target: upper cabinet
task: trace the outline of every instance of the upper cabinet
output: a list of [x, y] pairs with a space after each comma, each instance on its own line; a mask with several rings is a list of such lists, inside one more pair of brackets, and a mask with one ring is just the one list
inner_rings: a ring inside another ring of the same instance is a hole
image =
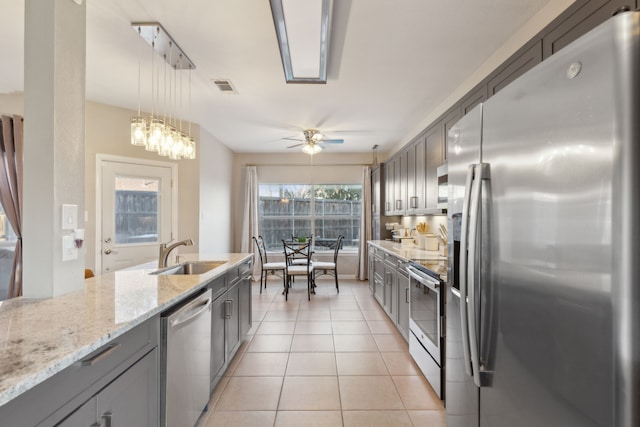
[[544, 33], [542, 41], [543, 51], [543, 59], [547, 58], [609, 18], [616, 11], [627, 6], [631, 10], [636, 9], [638, 1], [632, 0], [591, 0], [585, 1], [577, 2], [556, 20], [550, 24]]
[[509, 62], [497, 69], [495, 75], [488, 81], [488, 91], [489, 95], [491, 97], [518, 77], [542, 61], [542, 41], [538, 41], [519, 55]]
[[510, 83], [548, 57], [609, 18], [616, 11], [626, 7], [633, 10], [640, 5], [640, 0], [583, 0], [575, 2], [545, 28], [517, 51], [476, 86], [385, 164], [384, 187], [386, 191], [385, 215], [416, 215], [442, 213], [437, 207], [438, 189], [437, 167], [447, 162], [448, 147], [447, 136], [451, 127], [463, 116], [476, 106], [493, 96]]

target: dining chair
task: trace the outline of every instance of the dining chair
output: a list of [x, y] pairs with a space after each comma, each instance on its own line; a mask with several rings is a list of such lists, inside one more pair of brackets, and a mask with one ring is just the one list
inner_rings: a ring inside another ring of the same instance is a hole
[[333, 262], [313, 261], [314, 271], [314, 284], [315, 282], [315, 278], [321, 275], [330, 275], [334, 276], [335, 280], [336, 289], [339, 294], [339, 288], [337, 266], [338, 252], [342, 245], [343, 235], [339, 235], [335, 243], [333, 259]]
[[[312, 238], [305, 243], [298, 242], [292, 243], [282, 240], [286, 259], [285, 266], [285, 300], [288, 300], [288, 294], [291, 282], [296, 276], [306, 276], [307, 280], [308, 300], [310, 300], [311, 293], [315, 293], [314, 289], [315, 285], [313, 272], [314, 270], [313, 263], [311, 259], [312, 251]], [[306, 261], [304, 264], [300, 264], [303, 256]], [[295, 264], [293, 260], [297, 260]]]
[[269, 274], [276, 275], [276, 272], [282, 272], [283, 283], [286, 287], [285, 262], [270, 262], [268, 261], [266, 248], [262, 236], [258, 236], [258, 239], [253, 235], [253, 239], [257, 247], [260, 259], [261, 266], [260, 289], [260, 293], [262, 293], [262, 287], [264, 282], [264, 287], [266, 290], [266, 285]]

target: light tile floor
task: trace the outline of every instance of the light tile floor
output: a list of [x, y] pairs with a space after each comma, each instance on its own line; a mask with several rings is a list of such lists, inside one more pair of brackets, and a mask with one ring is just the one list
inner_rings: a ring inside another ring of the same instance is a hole
[[445, 419], [443, 405], [410, 357], [407, 344], [370, 293], [367, 282], [340, 279], [340, 294], [336, 293], [334, 282], [330, 279], [318, 281], [317, 293], [307, 302], [306, 285], [296, 282], [285, 303], [279, 279], [270, 280], [268, 289], [261, 294], [257, 282], [253, 287], [253, 325], [248, 340], [243, 344], [214, 392], [209, 405], [209, 412], [203, 414], [198, 423], [200, 427], [312, 426], [316, 427], [399, 426], [444, 427]]

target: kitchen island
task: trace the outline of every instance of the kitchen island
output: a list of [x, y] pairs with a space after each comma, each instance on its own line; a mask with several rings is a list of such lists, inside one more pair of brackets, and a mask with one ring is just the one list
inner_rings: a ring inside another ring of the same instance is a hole
[[[150, 275], [156, 268], [155, 262], [85, 280], [84, 289], [53, 298], [40, 300], [19, 298], [0, 302], [0, 419], [4, 419], [8, 408], [15, 412], [17, 402], [26, 395], [47, 389], [47, 384], [55, 385], [57, 379], [84, 365], [107, 366], [108, 363], [96, 363], [118, 348], [131, 359], [138, 359], [159, 345], [159, 315], [213, 283], [237, 281], [250, 273], [252, 254], [227, 254], [212, 255], [186, 255], [188, 261], [209, 260], [227, 261], [218, 267], [199, 275]], [[56, 398], [66, 405], [81, 394], [74, 391], [68, 398]], [[51, 392], [66, 393], [66, 387], [79, 381], [69, 381], [65, 388], [57, 384]], [[113, 345], [114, 340], [121, 340], [123, 344]], [[250, 290], [249, 286], [249, 319], [250, 324]], [[123, 365], [125, 359], [116, 361]], [[35, 406], [44, 404], [39, 400]], [[89, 379], [87, 388], [94, 379]]]

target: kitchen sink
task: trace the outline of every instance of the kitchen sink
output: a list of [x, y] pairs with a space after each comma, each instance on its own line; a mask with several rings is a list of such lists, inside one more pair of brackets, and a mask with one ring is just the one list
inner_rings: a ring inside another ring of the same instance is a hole
[[160, 275], [196, 275], [203, 274], [228, 262], [229, 261], [194, 261], [192, 262], [187, 262], [155, 271], [149, 274]]

